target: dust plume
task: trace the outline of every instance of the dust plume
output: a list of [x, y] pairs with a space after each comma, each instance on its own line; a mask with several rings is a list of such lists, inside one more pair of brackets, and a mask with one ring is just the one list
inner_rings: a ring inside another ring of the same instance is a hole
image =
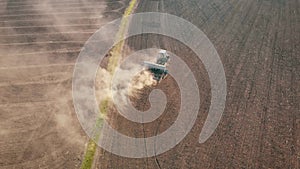
[[[46, 21], [48, 25], [55, 25], [54, 29], [58, 32], [92, 32], [96, 31], [103, 22], [107, 22], [107, 19], [103, 15], [104, 11], [106, 10], [107, 6], [106, 2], [101, 1], [89, 0], [80, 0], [72, 2], [68, 2], [68, 3], [61, 1], [45, 0], [47, 1], [39, 1], [33, 6], [35, 13], [33, 14], [39, 14], [43, 17], [47, 17], [45, 21]], [[63, 35], [67, 38], [72, 38], [72, 36]], [[48, 23], [51, 22], [51, 24]], [[66, 6], [68, 7], [63, 7]]]
[[[110, 99], [117, 97], [123, 101], [121, 102], [126, 102], [127, 98], [137, 98], [141, 94], [143, 88], [156, 85], [157, 82], [153, 79], [153, 74], [144, 68], [143, 64], [142, 64], [144, 60], [152, 61], [154, 57], [153, 56], [156, 52], [138, 52], [128, 57], [126, 57], [118, 67], [113, 75], [104, 68], [99, 67], [96, 77], [95, 83], [96, 95], [97, 101], [101, 102], [103, 100], [108, 98]], [[119, 100], [114, 100], [117, 101]]]

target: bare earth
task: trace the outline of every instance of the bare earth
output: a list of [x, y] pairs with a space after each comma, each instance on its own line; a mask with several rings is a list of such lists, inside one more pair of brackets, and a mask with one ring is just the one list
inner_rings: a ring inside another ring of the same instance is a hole
[[39, 1], [35, 0], [16, 0], [14, 1], [0, 1], [0, 16], [0, 139], [0, 168], [71, 168], [79, 168], [85, 151], [85, 145], [88, 140], [77, 119], [74, 111], [71, 92], [73, 67], [80, 50], [87, 39], [102, 25], [113, 19], [122, 15], [125, 6], [122, 1], [111, 3], [108, 8], [105, 1], [86, 0], [88, 1], [52, 0]]
[[[227, 82], [227, 98], [225, 112], [217, 129], [210, 139], [203, 144], [198, 144], [198, 138], [207, 114], [210, 103], [210, 86], [207, 73], [201, 62], [190, 49], [174, 39], [152, 35], [143, 35], [130, 38], [127, 42], [132, 51], [150, 47], [164, 48], [180, 56], [192, 69], [200, 88], [201, 104], [197, 120], [192, 130], [184, 140], [170, 151], [152, 158], [138, 159], [130, 159], [117, 156], [98, 148], [94, 168], [247, 168], [300, 168], [300, 45], [300, 6], [298, 0], [152, 0], [139, 0], [136, 12], [156, 11], [174, 14], [185, 18], [200, 28], [214, 44], [224, 65]], [[0, 0], [0, 7], [0, 168], [79, 168], [83, 158], [88, 138], [82, 129], [74, 111], [71, 93], [71, 87], [73, 68], [80, 49], [92, 33], [106, 23], [121, 16], [129, 1], [79, 0], [14, 0], [10, 1]], [[149, 137], [166, 130], [176, 119], [180, 94], [174, 80], [169, 76], [156, 87], [164, 90], [168, 97], [168, 105], [163, 115], [154, 122], [144, 125], [130, 122], [115, 112], [110, 112], [112, 126], [128, 136]], [[151, 88], [146, 88], [139, 99], [132, 99], [133, 104], [140, 110], [150, 108], [147, 99]]]

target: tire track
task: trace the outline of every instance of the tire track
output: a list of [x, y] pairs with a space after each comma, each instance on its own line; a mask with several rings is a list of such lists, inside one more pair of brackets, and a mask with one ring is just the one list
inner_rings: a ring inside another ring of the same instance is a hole
[[98, 14], [94, 12], [89, 12], [81, 11], [79, 12], [57, 12], [43, 13], [39, 14], [41, 13], [24, 14], [18, 14], [4, 15], [0, 15], [0, 18], [4, 18], [17, 17], [24, 17], [37, 16], [41, 16], [56, 15], [56, 16], [59, 15], [76, 14]]
[[[11, 20], [7, 20], [1, 21], [0, 19], [0, 23], [5, 23], [3, 24], [7, 23], [5, 24], [12, 22], [34, 22], [49, 21], [55, 21], [55, 19], [51, 18], [44, 18], [42, 19], [32, 19], [28, 20], [28, 19], [19, 20], [15, 19]], [[98, 16], [82, 17], [75, 17], [71, 16], [73, 17], [65, 17], [63, 18], [70, 21], [75, 20], [75, 21], [78, 20], [82, 19], [85, 20], [100, 19], [104, 18], [102, 17], [104, 16]]]
[[[258, 160], [259, 158], [260, 163], [257, 166], [261, 168], [263, 164], [263, 161], [260, 161], [262, 158], [263, 160], [263, 151], [264, 145], [265, 135], [267, 131], [266, 129], [267, 127], [268, 107], [264, 107], [263, 112], [261, 116], [261, 120], [260, 125], [261, 123], [260, 129], [259, 144], [260, 142], [259, 149], [259, 155]], [[273, 77], [272, 75], [274, 62], [275, 58], [273, 57], [271, 58], [270, 69], [268, 77], [270, 77], [267, 84], [267, 89], [269, 89], [267, 92], [267, 96], [266, 100], [267, 100], [265, 105], [269, 105], [270, 103], [270, 96], [271, 92], [270, 90], [272, 85]], [[275, 32], [275, 35], [272, 46], [272, 49], [274, 49], [277, 42], [277, 29]], [[274, 50], [272, 50], [272, 55], [274, 55]], [[279, 17], [278, 18], [279, 20]]]
[[[244, 100], [241, 102], [245, 102], [245, 106], [242, 107], [243, 112], [247, 112], [242, 115], [240, 122], [240, 124], [244, 124], [244, 125], [248, 124], [248, 122], [252, 117], [247, 114], [251, 114], [251, 110], [252, 108], [253, 102], [257, 94], [253, 93], [253, 92], [256, 85], [256, 79], [258, 79], [258, 73], [262, 70], [258, 68], [260, 68], [260, 63], [265, 59], [260, 57], [262, 57], [262, 49], [266, 40], [268, 33], [266, 30], [269, 30], [270, 26], [270, 20], [265, 23], [262, 23], [264, 20], [263, 12], [267, 10], [261, 10], [258, 12], [259, 18], [258, 16], [255, 28], [258, 30], [253, 29], [254, 34], [263, 38], [261, 39], [255, 38], [255, 41], [259, 41], [257, 43], [258, 49], [256, 50], [258, 54], [254, 54], [257, 55], [257, 59], [255, 58], [250, 59], [248, 63], [247, 61], [244, 65], [248, 65], [241, 69], [247, 74], [245, 75], [241, 75], [241, 77], [252, 77], [247, 83], [244, 92]], [[236, 153], [239, 154], [243, 154], [243, 152], [248, 152], [252, 150], [254, 150], [254, 146], [251, 150], [247, 149], [247, 145], [250, 145], [246, 142], [252, 142], [256, 140], [252, 140], [252, 141], [247, 138], [251, 133], [251, 130], [247, 132], [244, 131], [241, 135], [242, 139], [239, 139], [241, 142], [240, 146], [241, 152], [237, 151]], [[269, 5], [263, 4], [263, 9], [265, 9], [265, 7], [269, 6], [268, 12], [272, 12], [272, 5], [268, 4]], [[238, 158], [234, 160], [237, 161], [241, 158], [241, 155], [237, 156], [238, 155], [233, 155], [233, 156]], [[259, 32], [265, 30], [260, 35]], [[246, 167], [242, 165], [237, 167]], [[248, 164], [251, 164], [251, 162], [247, 161]], [[242, 130], [241, 126], [238, 130]], [[251, 73], [251, 76], [246, 75]], [[263, 26], [260, 29], [259, 26]], [[252, 48], [256, 49], [256, 46]], [[257, 33], [254, 32], [256, 31]], [[253, 99], [252, 97], [253, 94]], [[248, 157], [243, 157], [246, 158]]]
[[[257, 4], [258, 8], [254, 7], [256, 6], [254, 1], [252, 1], [251, 6], [247, 12], [245, 17], [243, 19], [241, 24], [245, 24], [249, 17], [250, 19], [247, 29], [243, 34], [244, 35], [241, 41], [239, 49], [237, 56], [242, 56], [242, 54], [246, 49], [246, 45], [256, 22], [257, 21], [258, 13], [261, 9], [262, 5], [262, 1], [258, 1]], [[244, 55], [243, 59], [239, 60], [235, 62], [237, 66], [235, 66], [237, 71], [235, 71], [236, 73], [233, 77], [231, 83], [230, 81], [229, 86], [235, 86], [232, 84], [236, 84], [241, 78], [243, 70], [248, 66], [247, 63], [250, 59], [250, 57], [245, 57]], [[239, 89], [236, 89], [236, 90], [232, 98], [232, 102], [233, 102], [236, 108], [237, 113], [242, 110], [240, 110], [240, 106], [242, 103], [243, 97], [241, 94], [246, 88], [246, 83], [242, 81], [239, 85]], [[233, 161], [237, 151], [238, 146], [234, 146], [232, 152], [234, 153], [231, 155], [232, 161], [231, 159], [228, 165], [231, 168], [235, 168]], [[233, 127], [236, 129], [232, 132], [234, 133], [238, 132], [239, 127]], [[238, 145], [238, 140], [235, 140], [235, 141], [234, 145]], [[251, 19], [250, 13], [254, 15]], [[251, 11], [252, 8], [255, 11]], [[237, 117], [237, 114], [234, 116]]]
[[101, 26], [98, 24], [67, 24], [65, 25], [49, 25], [33, 26], [20, 26], [4, 27], [0, 27], [0, 29], [17, 29], [32, 28], [42, 28], [57, 27], [75, 27], [90, 26]]
[[[33, 7], [44, 7], [48, 5], [51, 5], [53, 7], [57, 7], [69, 5], [70, 6], [74, 5], [77, 6], [77, 5], [80, 6], [84, 4], [81, 2], [77, 3], [79, 2], [67, 2], [53, 3], [50, 1], [52, 3], [38, 4], [24, 4], [10, 5], [6, 5], [6, 7], [7, 9], [16, 8]], [[83, 3], [86, 5], [104, 5], [108, 3], [93, 3], [95, 2], [91, 3], [89, 2], [87, 3]]]
[[83, 44], [87, 41], [48, 41], [44, 42], [36, 42], [20, 43], [12, 43], [0, 44], [0, 46], [18, 46], [27, 45], [42, 44], [75, 44], [75, 43], [79, 44]]
[[[56, 10], [61, 11], [61, 10], [66, 11], [77, 9], [75, 10], [85, 10], [90, 9], [92, 10], [101, 9], [106, 5], [102, 4], [104, 5], [98, 5], [100, 6], [94, 5], [89, 5], [91, 6], [84, 5], [86, 6], [71, 7], [73, 6], [69, 7], [55, 8]], [[28, 9], [22, 9], [14, 10], [13, 9], [14, 13], [23, 14], [31, 14], [28, 12], [25, 11], [35, 12], [43, 12], [46, 10], [40, 9], [34, 9], [30, 8]], [[25, 13], [17, 13], [19, 12], [27, 12]]]

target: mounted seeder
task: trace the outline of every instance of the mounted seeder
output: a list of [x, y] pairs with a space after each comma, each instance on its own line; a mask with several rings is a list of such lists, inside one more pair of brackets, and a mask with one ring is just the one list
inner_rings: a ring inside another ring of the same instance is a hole
[[153, 75], [153, 79], [157, 81], [158, 83], [167, 76], [168, 72], [167, 67], [166, 68], [168, 60], [169, 62], [170, 57], [167, 53], [167, 51], [165, 50], [160, 50], [160, 51], [157, 57], [156, 63], [151, 62], [147, 61], [144, 61], [144, 65]]

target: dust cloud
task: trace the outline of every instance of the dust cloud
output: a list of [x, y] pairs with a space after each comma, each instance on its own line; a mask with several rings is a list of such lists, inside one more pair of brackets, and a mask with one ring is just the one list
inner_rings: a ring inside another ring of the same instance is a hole
[[[32, 6], [35, 11], [42, 16], [47, 16], [47, 24], [51, 23], [52, 25], [56, 25], [55, 27], [56, 31], [61, 32], [76, 32], [80, 31], [85, 32], [95, 31], [97, 27], [107, 19], [103, 16], [103, 12], [107, 7], [107, 3], [102, 1], [100, 2], [96, 2], [93, 0], [80, 0], [69, 3], [50, 0], [44, 1], [39, 1]], [[81, 26], [85, 28], [84, 30], [80, 30]], [[63, 8], [61, 7], [65, 5], [69, 5]]]
[[138, 96], [142, 94], [142, 89], [146, 87], [154, 86], [157, 82], [153, 78], [153, 76], [151, 72], [145, 69], [143, 65], [143, 61], [147, 60], [148, 61], [152, 61], [156, 58], [152, 56], [156, 54], [156, 49], [155, 52], [151, 51], [143, 52], [138, 52], [131, 55], [123, 59], [119, 64], [114, 74], [113, 75], [104, 68], [99, 67], [96, 77], [95, 83], [96, 95], [96, 99], [100, 102], [105, 99], [111, 99], [116, 96], [120, 99], [125, 103], [128, 98], [138, 98]]

